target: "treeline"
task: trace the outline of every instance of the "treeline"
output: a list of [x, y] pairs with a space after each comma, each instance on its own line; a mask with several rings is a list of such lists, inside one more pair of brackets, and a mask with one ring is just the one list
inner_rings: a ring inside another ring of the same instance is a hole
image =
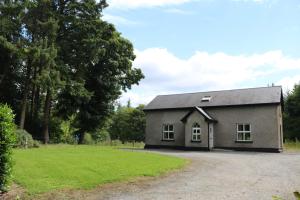
[[300, 140], [300, 84], [296, 84], [293, 89], [292, 91], [287, 92], [287, 93], [284, 98], [284, 112], [283, 119], [284, 135], [285, 139], [292, 140]]
[[[82, 143], [87, 144], [103, 143], [110, 144], [114, 140], [118, 140], [123, 143], [128, 142], [132, 142], [132, 143], [144, 141], [145, 135], [145, 127], [146, 123], [145, 114], [143, 111], [144, 105], [140, 105], [137, 107], [131, 107], [129, 103], [127, 106], [121, 106], [119, 103], [116, 108], [106, 119], [104, 126], [94, 131], [86, 132], [83, 139]], [[76, 126], [74, 126], [75, 119], [73, 116], [68, 119], [61, 122], [60, 129], [56, 130], [57, 134], [53, 136], [53, 143], [65, 143], [74, 144], [78, 143], [77, 139], [78, 140], [76, 132], [77, 132]]]
[[130, 41], [122, 37], [113, 25], [101, 19], [103, 9], [108, 6], [105, 0], [62, 0], [5, 0], [0, 2], [0, 102], [7, 104], [13, 109], [16, 116], [16, 122], [20, 129], [24, 129], [31, 133], [35, 139], [41, 140], [45, 143], [52, 141], [57, 142], [61, 139], [65, 141], [69, 140], [68, 136], [63, 137], [62, 128], [66, 132], [73, 131], [80, 144], [84, 141], [85, 133], [93, 133], [105, 128], [107, 121], [107, 117], [113, 114], [115, 102], [124, 90], [130, 89], [132, 85], [137, 84], [144, 77], [140, 69], [132, 68], [132, 63], [135, 58], [133, 46]]

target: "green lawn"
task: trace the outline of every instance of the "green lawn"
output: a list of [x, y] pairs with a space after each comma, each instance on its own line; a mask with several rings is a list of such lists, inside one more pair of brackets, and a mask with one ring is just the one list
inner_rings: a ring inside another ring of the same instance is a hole
[[285, 142], [284, 145], [284, 150], [291, 151], [300, 151], [300, 141], [295, 141], [297, 142], [291, 141], [287, 141], [289, 142]]
[[89, 189], [105, 183], [127, 180], [141, 176], [156, 176], [161, 174], [170, 170], [181, 168], [186, 164], [186, 160], [174, 157], [160, 155], [152, 153], [120, 150], [109, 147], [97, 146], [82, 146], [54, 145], [50, 145], [39, 148], [23, 150], [21, 149], [14, 150], [14, 158], [15, 162], [14, 171], [14, 182], [24, 187], [28, 193], [33, 194], [51, 191], [57, 189], [73, 189], [77, 188], [84, 189]]

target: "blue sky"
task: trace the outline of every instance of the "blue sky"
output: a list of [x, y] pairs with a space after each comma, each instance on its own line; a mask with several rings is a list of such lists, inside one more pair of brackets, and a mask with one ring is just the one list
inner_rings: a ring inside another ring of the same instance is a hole
[[142, 69], [147, 77], [137, 86], [121, 96], [121, 102], [125, 102], [130, 98], [134, 105], [141, 103], [148, 103], [156, 94], [162, 94], [227, 89], [265, 86], [272, 83], [283, 86], [284, 90], [291, 89], [294, 84], [300, 81], [300, 0], [151, 0], [108, 0], [109, 6], [104, 12], [104, 19], [115, 24], [118, 31], [132, 42], [136, 50], [137, 57], [133, 65]]

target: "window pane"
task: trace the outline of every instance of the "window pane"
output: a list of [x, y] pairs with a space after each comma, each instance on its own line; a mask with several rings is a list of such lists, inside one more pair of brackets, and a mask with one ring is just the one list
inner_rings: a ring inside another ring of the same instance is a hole
[[250, 125], [249, 124], [245, 124], [244, 129], [245, 127], [245, 131], [250, 131]]
[[197, 135], [197, 140], [200, 140], [200, 135]]
[[169, 125], [169, 131], [173, 131], [173, 125]]
[[200, 129], [199, 130], [198, 128], [197, 133], [200, 134]]
[[166, 132], [164, 132], [163, 137], [164, 139], [168, 139], [168, 133]]
[[169, 134], [169, 139], [174, 139], [174, 134], [175, 133], [171, 132]]
[[168, 131], [168, 125], [163, 125], [164, 129], [164, 131]]
[[238, 135], [238, 140], [243, 140], [243, 133], [237, 133]]
[[243, 131], [243, 125], [242, 124], [238, 124], [238, 131]]
[[196, 140], [196, 135], [192, 135], [192, 140]]
[[245, 140], [251, 140], [251, 138], [250, 133], [245, 133]]

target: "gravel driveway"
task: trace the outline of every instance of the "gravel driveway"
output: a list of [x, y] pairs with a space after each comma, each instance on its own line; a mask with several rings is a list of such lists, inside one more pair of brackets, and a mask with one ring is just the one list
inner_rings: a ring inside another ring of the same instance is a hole
[[294, 199], [293, 192], [297, 190], [300, 191], [300, 153], [258, 153], [246, 152], [216, 151], [212, 152], [196, 152], [174, 151], [153, 151], [155, 152], [187, 158], [192, 160], [191, 164], [181, 172], [171, 174], [165, 177], [143, 182], [139, 184], [134, 183], [104, 191], [97, 195], [92, 195], [87, 199], [109, 199], [138, 200], [142, 199], [149, 200], [160, 199], [165, 200], [172, 199], [223, 200], [221, 199], [232, 200], [271, 200], [273, 195], [279, 196], [286, 200]]

